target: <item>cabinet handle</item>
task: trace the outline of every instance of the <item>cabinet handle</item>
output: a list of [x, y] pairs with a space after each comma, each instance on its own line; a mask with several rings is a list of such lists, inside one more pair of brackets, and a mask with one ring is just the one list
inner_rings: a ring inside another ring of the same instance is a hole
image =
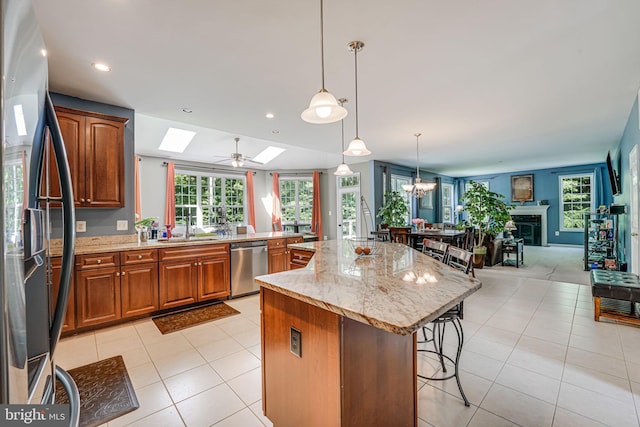
[[118, 272], [116, 272], [116, 276], [120, 276], [120, 273]]
[[125, 276], [126, 272], [122, 272], [121, 275], [124, 276]]
[[193, 264], [195, 265], [193, 266], [196, 266], [197, 268], [198, 264], [197, 262]]
[[88, 199], [85, 200], [90, 203], [91, 201], [92, 200], [88, 198]]
[[79, 200], [84, 203], [86, 201], [84, 200], [86, 199], [82, 198]]
[[138, 255], [138, 259], [142, 259], [142, 255]]
[[100, 259], [99, 258], [96, 262], [98, 263], [96, 264], [101, 264], [102, 260]]

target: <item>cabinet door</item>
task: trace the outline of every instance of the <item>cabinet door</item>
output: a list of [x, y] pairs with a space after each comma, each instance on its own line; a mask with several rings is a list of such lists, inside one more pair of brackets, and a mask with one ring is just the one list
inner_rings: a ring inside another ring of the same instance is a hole
[[208, 258], [201, 258], [198, 262], [199, 275], [198, 280], [198, 301], [216, 298], [221, 298], [230, 295], [230, 261], [228, 256], [219, 256]]
[[94, 207], [124, 207], [124, 123], [91, 117], [86, 117], [85, 171], [85, 195], [86, 201], [85, 206]]
[[268, 270], [269, 274], [285, 271], [288, 269], [288, 261], [287, 252], [286, 248], [278, 248], [274, 249], [270, 248], [268, 250]]
[[124, 266], [121, 269], [121, 281], [122, 315], [123, 318], [136, 316], [153, 312], [158, 309], [158, 263], [145, 264]]
[[197, 261], [187, 260], [182, 261], [168, 261], [159, 263], [159, 308], [163, 309], [175, 307], [196, 302], [197, 298]]
[[93, 325], [115, 320], [120, 319], [121, 315], [120, 270], [116, 267], [78, 271], [76, 274], [77, 307], [77, 326], [81, 327]]
[[[73, 188], [75, 205], [77, 207], [81, 206], [81, 202], [84, 198], [85, 168], [84, 170], [85, 142], [85, 116], [67, 112], [57, 111], [56, 113], [64, 143], [70, 170], [71, 179]], [[49, 161], [45, 164], [42, 176], [42, 181], [40, 193], [43, 197], [46, 193], [47, 184], [46, 182], [47, 176], [49, 181], [48, 186], [48, 194], [52, 197], [61, 197], [59, 179], [53, 151], [47, 137], [47, 144], [49, 152]], [[61, 203], [51, 203], [51, 206], [55, 206], [59, 207]]]
[[[62, 332], [74, 331], [76, 325], [75, 318], [75, 291], [73, 275], [71, 277], [71, 285], [67, 308], [62, 328]], [[52, 304], [55, 306], [57, 299], [59, 290], [61, 269], [61, 257], [56, 257], [51, 259], [52, 294]]]

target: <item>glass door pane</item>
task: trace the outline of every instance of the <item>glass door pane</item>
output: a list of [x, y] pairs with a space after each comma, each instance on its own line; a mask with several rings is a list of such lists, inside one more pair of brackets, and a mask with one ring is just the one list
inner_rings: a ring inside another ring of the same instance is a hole
[[359, 222], [359, 190], [341, 190], [339, 196], [339, 202], [338, 211], [339, 215], [338, 222], [338, 239], [349, 239], [358, 237], [360, 225]]

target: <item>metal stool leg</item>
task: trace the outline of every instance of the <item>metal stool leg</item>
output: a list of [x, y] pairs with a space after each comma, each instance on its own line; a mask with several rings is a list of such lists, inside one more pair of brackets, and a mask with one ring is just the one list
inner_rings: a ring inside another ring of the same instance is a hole
[[[425, 338], [425, 342], [433, 342], [434, 346], [434, 350], [424, 349], [417, 349], [420, 351], [432, 353], [437, 355], [439, 359], [444, 372], [448, 372], [445, 365], [445, 358], [454, 365], [454, 373], [440, 378], [430, 377], [418, 374], [418, 377], [428, 380], [441, 381], [453, 378], [455, 377], [459, 390], [465, 404], [468, 408], [470, 404], [463, 390], [459, 375], [459, 362], [464, 341], [464, 337], [462, 325], [458, 316], [455, 315], [450, 317], [436, 320], [433, 324], [433, 336], [431, 340], [427, 339], [425, 328], [423, 328], [423, 334]], [[451, 321], [456, 332], [458, 342], [455, 360], [451, 357], [445, 354], [443, 350], [446, 324]]]

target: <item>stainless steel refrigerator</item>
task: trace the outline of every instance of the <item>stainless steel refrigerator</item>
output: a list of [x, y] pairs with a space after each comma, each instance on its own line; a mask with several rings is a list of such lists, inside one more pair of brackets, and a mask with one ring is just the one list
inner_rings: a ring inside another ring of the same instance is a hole
[[[0, 169], [3, 181], [0, 190], [0, 220], [3, 225], [3, 243], [0, 247], [0, 404], [55, 404], [55, 378], [59, 379], [71, 400], [70, 425], [76, 424], [79, 405], [77, 389], [70, 376], [55, 365], [55, 353], [65, 314], [73, 265], [74, 231], [75, 216], [71, 181], [63, 141], [50, 98], [47, 91], [48, 69], [45, 46], [32, 7], [30, 0], [2, 0], [2, 49], [1, 60], [3, 73], [1, 86], [2, 146]], [[49, 242], [50, 228], [49, 203], [62, 205], [63, 233], [62, 266], [58, 296], [54, 299], [52, 290]], [[52, 185], [60, 185], [62, 196], [54, 200], [47, 195]], [[58, 180], [48, 180], [52, 176], [57, 176]]]

